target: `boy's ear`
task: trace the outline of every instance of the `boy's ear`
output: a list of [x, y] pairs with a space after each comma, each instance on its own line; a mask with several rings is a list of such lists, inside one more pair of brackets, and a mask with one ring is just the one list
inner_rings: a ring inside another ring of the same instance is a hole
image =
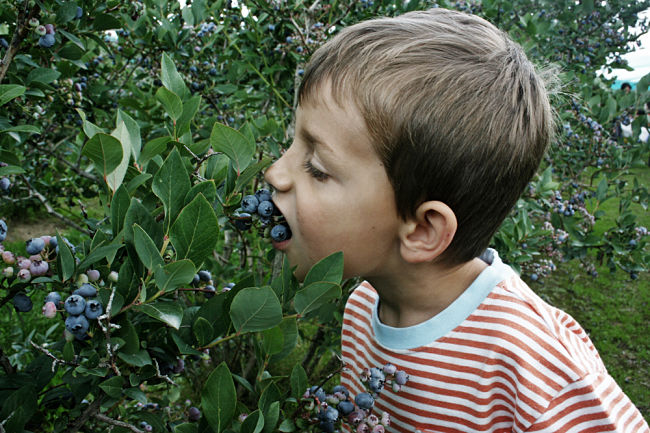
[[404, 222], [400, 229], [400, 252], [404, 260], [410, 263], [416, 263], [431, 262], [442, 254], [448, 247], [452, 241], [457, 228], [457, 220], [451, 208], [441, 201], [428, 201], [421, 204], [417, 209], [414, 217]]

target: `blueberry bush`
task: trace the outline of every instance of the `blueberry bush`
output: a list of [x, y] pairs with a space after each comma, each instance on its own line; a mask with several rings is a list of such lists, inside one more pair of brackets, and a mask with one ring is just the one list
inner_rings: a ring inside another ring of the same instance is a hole
[[[600, 263], [633, 279], [648, 268], [647, 230], [637, 223], [636, 212], [647, 209], [648, 191], [632, 174], [649, 163], [648, 143], [638, 139], [648, 117], [636, 114], [648, 102], [650, 77], [644, 77], [630, 94], [614, 90], [598, 70], [626, 67], [621, 55], [633, 49], [648, 25], [637, 17], [650, 1], [535, 1], [301, 1], [134, 1], [0, 0], [0, 248], [3, 260], [0, 281], [0, 432], [152, 431], [209, 432], [335, 431], [344, 422], [358, 431], [383, 432], [391, 415], [369, 413], [384, 385], [398, 389], [408, 378], [392, 366], [369, 366], [364, 374], [369, 392], [354, 396], [335, 383], [341, 366], [336, 355], [342, 308], [352, 281], [342, 281], [342, 255], [337, 253], [316, 264], [302, 283], [296, 281], [287, 262], [271, 248], [269, 238], [280, 241], [292, 235], [276, 213], [260, 174], [291, 140], [297, 87], [306, 61], [317, 46], [342, 27], [377, 15], [389, 16], [427, 7], [449, 7], [481, 15], [512, 35], [536, 62], [559, 64], [564, 89], [553, 101], [560, 123], [558, 136], [538, 174], [493, 240], [505, 259], [532, 280], [544, 279], [560, 261], [578, 260], [588, 274]], [[13, 221], [26, 214], [53, 216], [70, 229], [9, 243]], [[607, 199], [618, 203], [615, 218], [605, 220], [602, 205]]]

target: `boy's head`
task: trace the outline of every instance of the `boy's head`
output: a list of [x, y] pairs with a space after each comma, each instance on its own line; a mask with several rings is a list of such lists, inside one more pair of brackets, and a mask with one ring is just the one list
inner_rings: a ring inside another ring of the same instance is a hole
[[494, 26], [478, 17], [443, 9], [433, 9], [359, 23], [343, 30], [314, 53], [306, 69], [299, 93], [299, 105], [318, 103], [324, 89], [331, 89], [331, 97], [341, 106], [352, 105], [359, 111], [367, 129], [372, 147], [383, 164], [393, 189], [398, 214], [404, 219], [412, 218], [421, 202], [434, 200], [443, 202], [453, 210], [459, 225], [453, 240], [441, 258], [450, 263], [467, 262], [482, 252], [534, 174], [553, 135], [553, 117], [544, 80], [537, 72], [520, 47]]

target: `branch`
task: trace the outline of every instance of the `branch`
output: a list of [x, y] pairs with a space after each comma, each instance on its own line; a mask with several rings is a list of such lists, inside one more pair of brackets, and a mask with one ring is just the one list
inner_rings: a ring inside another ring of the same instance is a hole
[[53, 354], [49, 351], [43, 347], [38, 345], [32, 341], [30, 339], [30, 344], [37, 349], [52, 359], [53, 359], [52, 367], [52, 371], [53, 373], [57, 364], [58, 364], [74, 366], [78, 366], [81, 364], [74, 362], [69, 362], [58, 358]]
[[68, 433], [76, 433], [86, 422], [91, 416], [96, 416], [100, 408], [102, 401], [102, 397], [100, 396], [95, 399], [81, 415], [80, 417], [76, 419], [74, 423], [68, 426], [68, 430], [65, 431]]
[[17, 53], [21, 43], [25, 39], [30, 28], [28, 24], [29, 20], [40, 16], [40, 8], [37, 2], [34, 2], [34, 5], [31, 10], [27, 13], [29, 2], [25, 1], [25, 8], [19, 11], [15, 30], [10, 45], [5, 54], [5, 58], [0, 61], [0, 83], [2, 82], [8, 71], [9, 66]]
[[76, 223], [58, 212], [50, 205], [46, 197], [45, 197], [34, 188], [24, 175], [21, 175], [21, 177], [30, 190], [30, 193], [38, 199], [45, 207], [48, 213], [59, 219], [69, 226], [91, 237], [93, 233], [91, 231], [80, 226]]
[[8, 375], [13, 375], [15, 371], [9, 360], [9, 359], [4, 353], [2, 349], [2, 347], [0, 347], [0, 363], [7, 374]]
[[130, 430], [135, 433], [145, 433], [133, 425], [122, 421], [116, 420], [100, 413], [95, 413], [97, 414], [92, 415], [99, 420], [115, 426], [126, 428]]

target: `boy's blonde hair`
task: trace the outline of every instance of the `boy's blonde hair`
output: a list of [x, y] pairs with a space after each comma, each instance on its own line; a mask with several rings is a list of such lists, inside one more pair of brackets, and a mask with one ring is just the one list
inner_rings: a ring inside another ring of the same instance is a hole
[[352, 104], [361, 112], [377, 153], [382, 161], [394, 189], [398, 210], [404, 219], [414, 216], [415, 210], [424, 201], [439, 200], [451, 207], [458, 221], [457, 233], [443, 258], [450, 263], [463, 263], [481, 254], [537, 169], [554, 132], [554, 121], [545, 83], [521, 48], [503, 32], [479, 17], [444, 9], [410, 12], [397, 17], [366, 21], [344, 29], [315, 52], [306, 69], [299, 91], [299, 104], [315, 102], [323, 82], [330, 80], [334, 99], [339, 105]]

